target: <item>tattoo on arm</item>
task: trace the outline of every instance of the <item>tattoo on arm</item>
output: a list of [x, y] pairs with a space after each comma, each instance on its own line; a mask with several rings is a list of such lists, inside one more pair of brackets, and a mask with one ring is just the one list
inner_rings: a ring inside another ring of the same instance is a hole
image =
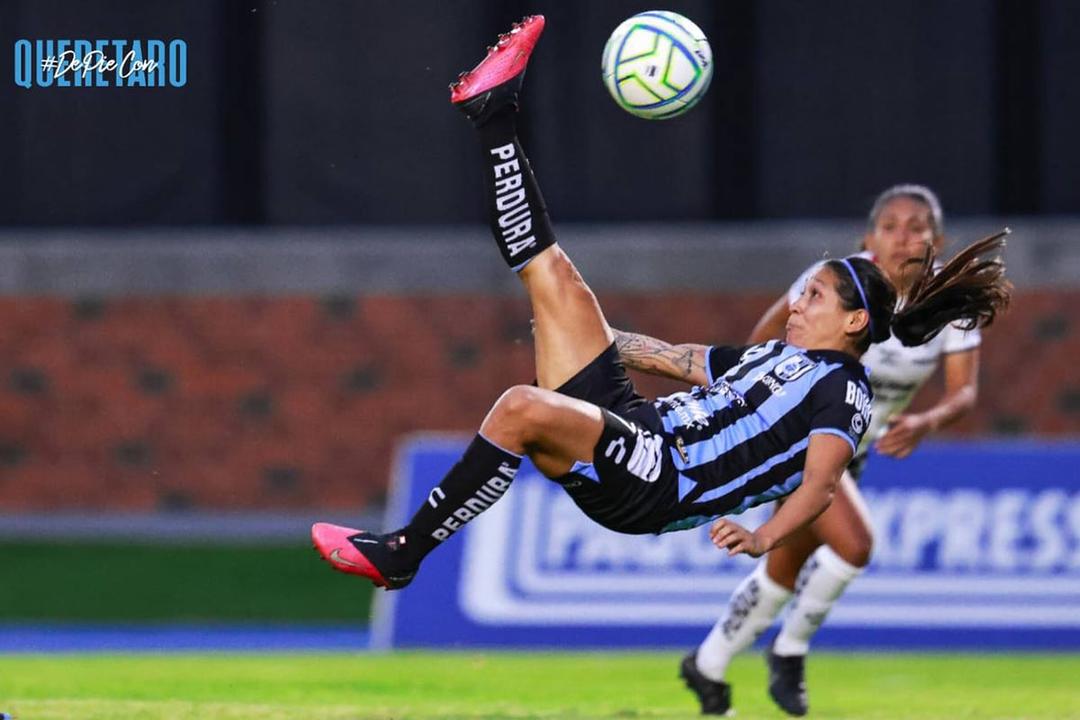
[[620, 357], [627, 367], [647, 373], [698, 384], [707, 383], [707, 375], [705, 366], [708, 347], [704, 345], [690, 344], [675, 345], [644, 335], [625, 332], [613, 328], [616, 344]]

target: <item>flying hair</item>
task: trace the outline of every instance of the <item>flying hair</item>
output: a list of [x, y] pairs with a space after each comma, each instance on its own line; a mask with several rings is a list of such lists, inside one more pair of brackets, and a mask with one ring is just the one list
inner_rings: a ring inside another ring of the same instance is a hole
[[929, 245], [922, 259], [910, 262], [917, 267], [917, 275], [908, 285], [889, 324], [893, 334], [904, 346], [917, 346], [928, 342], [946, 326], [955, 322], [959, 328], [966, 330], [988, 326], [1008, 307], [1012, 286], [1005, 277], [1005, 266], [999, 255], [1011, 230], [1006, 228], [965, 248], [935, 272], [934, 268], [935, 250]]
[[856, 338], [855, 349], [861, 355], [874, 343], [884, 342], [894, 335], [904, 346], [917, 346], [926, 343], [952, 322], [966, 330], [990, 325], [998, 314], [1008, 307], [1012, 285], [1005, 279], [1005, 267], [999, 256], [1010, 230], [1006, 229], [968, 246], [939, 269], [936, 265], [936, 250], [928, 245], [924, 255], [905, 264], [900, 270], [911, 279], [898, 290], [872, 261], [856, 256], [825, 261], [825, 265], [833, 271], [842, 307], [846, 310], [865, 309], [868, 315], [867, 328]]

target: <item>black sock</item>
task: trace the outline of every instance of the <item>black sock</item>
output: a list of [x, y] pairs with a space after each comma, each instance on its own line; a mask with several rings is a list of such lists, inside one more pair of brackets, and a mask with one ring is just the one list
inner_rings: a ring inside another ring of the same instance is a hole
[[412, 565], [417, 564], [432, 550], [461, 527], [487, 509], [499, 499], [510, 485], [523, 459], [491, 443], [478, 434], [460, 459], [432, 491], [406, 527], [396, 533], [406, 535], [403, 546]]
[[490, 226], [503, 258], [514, 271], [519, 271], [540, 252], [555, 242], [554, 234], [539, 187], [516, 135], [515, 110], [507, 108], [494, 115], [477, 128], [479, 133], [484, 156], [485, 180]]

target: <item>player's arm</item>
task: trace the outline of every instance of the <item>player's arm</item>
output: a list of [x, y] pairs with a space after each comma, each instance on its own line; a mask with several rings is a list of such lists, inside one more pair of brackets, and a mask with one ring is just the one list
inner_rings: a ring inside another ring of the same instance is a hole
[[796, 531], [806, 526], [821, 514], [831, 503], [843, 471], [853, 456], [852, 444], [848, 440], [830, 433], [817, 433], [810, 436], [801, 485], [780, 506], [770, 519], [753, 532], [726, 518], [717, 519], [709, 530], [712, 541], [719, 548], [728, 550], [729, 555], [744, 553], [757, 558], [781, 544]]
[[674, 345], [645, 335], [621, 331], [613, 328], [616, 346], [621, 359], [627, 367], [647, 373], [699, 385], [708, 385], [708, 374], [707, 367], [709, 346], [687, 343]]
[[769, 307], [765, 313], [758, 321], [752, 331], [748, 341], [751, 345], [761, 343], [773, 339], [784, 339], [786, 332], [786, 325], [790, 312], [789, 294], [785, 294]]
[[946, 354], [943, 363], [945, 385], [944, 394], [934, 406], [921, 413], [902, 413], [890, 419], [888, 430], [877, 442], [875, 447], [880, 453], [898, 458], [905, 458], [914, 451], [923, 438], [958, 420], [972, 410], [977, 400], [978, 384], [979, 348], [975, 347], [968, 350]]

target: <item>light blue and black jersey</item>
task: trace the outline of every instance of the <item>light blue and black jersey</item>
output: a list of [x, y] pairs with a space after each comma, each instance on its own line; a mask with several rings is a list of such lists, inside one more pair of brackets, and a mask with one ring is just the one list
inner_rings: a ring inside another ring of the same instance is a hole
[[810, 436], [823, 432], [843, 438], [855, 451], [870, 421], [871, 393], [864, 367], [852, 356], [836, 351], [803, 349], [777, 340], [744, 348], [710, 347], [707, 365], [708, 385], [655, 400], [677, 477], [677, 492], [682, 518], [665, 526], [665, 532], [701, 524], [721, 515], [734, 514], [793, 492], [800, 484]]

